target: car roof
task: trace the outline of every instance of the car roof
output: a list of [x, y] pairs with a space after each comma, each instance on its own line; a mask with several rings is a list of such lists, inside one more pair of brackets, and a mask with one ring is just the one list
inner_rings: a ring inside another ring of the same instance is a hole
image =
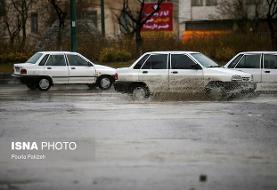
[[50, 54], [61, 53], [73, 54], [77, 54], [77, 52], [65, 51], [39, 51], [38, 53]]
[[201, 52], [187, 51], [150, 51], [148, 52], [144, 52], [147, 53], [159, 54], [166, 53], [189, 53], [187, 54], [194, 53], [199, 53]]
[[276, 54], [277, 52], [277, 51], [246, 51], [244, 52], [240, 52], [237, 54], [246, 54], [251, 53], [249, 54], [261, 53], [265, 53]]

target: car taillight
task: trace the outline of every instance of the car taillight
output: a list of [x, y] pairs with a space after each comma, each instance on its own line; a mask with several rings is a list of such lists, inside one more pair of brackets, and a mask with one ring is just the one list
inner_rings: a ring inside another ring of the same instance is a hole
[[118, 80], [118, 74], [117, 72], [114, 76], [114, 79], [117, 80]]
[[20, 72], [20, 74], [27, 74], [27, 70], [25, 69], [21, 69]]

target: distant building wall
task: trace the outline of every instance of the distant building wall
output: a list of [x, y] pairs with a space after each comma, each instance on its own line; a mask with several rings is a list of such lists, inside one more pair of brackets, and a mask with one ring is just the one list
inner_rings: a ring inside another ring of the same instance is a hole
[[[57, 19], [57, 15], [52, 5], [48, 1], [44, 0], [36, 0], [32, 5], [30, 9], [26, 26], [28, 39], [27, 41], [31, 43], [35, 43], [38, 39], [42, 37]], [[118, 22], [118, 17], [122, 9], [123, 4], [123, 0], [105, 0], [105, 25], [106, 37], [112, 38], [116, 38], [122, 34]], [[101, 13], [100, 0], [77, 0], [77, 6], [78, 10], [77, 21], [81, 19], [88, 19], [94, 23], [99, 32], [101, 32]], [[179, 15], [179, 7], [185, 0], [167, 0], [164, 2], [171, 2], [173, 5], [173, 33], [179, 34], [179, 26], [180, 22]], [[62, 9], [67, 12], [67, 18], [65, 19], [70, 19], [69, 0], [60, 0], [58, 2]], [[9, 38], [7, 31], [3, 22], [1, 22], [0, 27], [4, 33], [1, 38]], [[7, 13], [9, 18], [15, 18], [16, 12], [12, 7]], [[129, 2], [131, 8], [138, 7], [139, 5], [137, 1], [131, 0]], [[11, 0], [0, 0], [0, 5], [5, 3], [5, 7], [6, 6], [11, 4]], [[4, 18], [4, 10], [2, 5], [0, 11], [0, 20]], [[144, 2], [156, 2], [156, 0], [147, 0]]]
[[[221, 8], [222, 4], [222, 0], [183, 0], [179, 2], [179, 21], [180, 25], [179, 30], [179, 36], [181, 39], [186, 31], [199, 30], [211, 31], [226, 30], [235, 30], [238, 28], [237, 24], [241, 22], [236, 14], [232, 15], [222, 13]], [[246, 17], [251, 20], [252, 19], [254, 20], [256, 12], [255, 5], [255, 0], [244, 0], [244, 4], [246, 11]], [[265, 18], [266, 8], [266, 1], [260, 1], [262, 2], [261, 6], [258, 10], [259, 17], [258, 20]], [[251, 30], [251, 24], [248, 29]], [[229, 2], [231, 2], [235, 0], [230, 0]], [[262, 23], [264, 21], [257, 21]]]

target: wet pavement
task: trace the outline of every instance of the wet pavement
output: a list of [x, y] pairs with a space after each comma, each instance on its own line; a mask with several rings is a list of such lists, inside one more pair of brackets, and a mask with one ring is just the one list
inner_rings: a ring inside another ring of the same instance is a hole
[[[143, 102], [133, 101], [129, 96], [116, 93], [112, 90], [102, 92], [98, 90], [89, 90], [84, 86], [55, 87], [44, 93], [37, 91], [30, 91], [22, 85], [12, 83], [0, 84], [0, 189], [81, 189], [122, 190], [126, 189], [151, 190], [190, 190], [211, 189], [215, 190], [234, 189], [268, 189], [277, 190], [277, 95], [271, 94], [237, 98], [230, 101], [171, 101], [173, 100], [162, 101], [154, 99]], [[15, 152], [10, 149], [12, 141], [30, 141], [34, 142], [49, 141], [73, 141], [77, 143], [79, 149], [75, 151], [45, 151], [46, 158], [42, 160], [17, 160], [11, 159], [10, 155]]]

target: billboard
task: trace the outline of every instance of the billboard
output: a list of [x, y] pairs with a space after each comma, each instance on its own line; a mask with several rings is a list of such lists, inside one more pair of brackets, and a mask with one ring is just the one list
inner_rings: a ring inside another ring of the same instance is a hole
[[[151, 17], [143, 26], [142, 31], [172, 31], [173, 29], [173, 4], [171, 3], [162, 3], [160, 7], [160, 10]], [[145, 17], [152, 13], [156, 6], [157, 6], [156, 3], [145, 3], [144, 7], [144, 11]]]

